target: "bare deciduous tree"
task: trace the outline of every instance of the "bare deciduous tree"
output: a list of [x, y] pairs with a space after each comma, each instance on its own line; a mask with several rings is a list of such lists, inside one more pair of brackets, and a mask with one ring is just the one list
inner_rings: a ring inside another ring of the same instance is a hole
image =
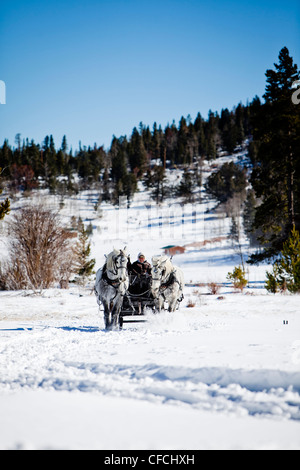
[[72, 271], [72, 264], [73, 254], [70, 236], [66, 230], [61, 225], [57, 214], [40, 206], [30, 206], [22, 209], [15, 214], [10, 224], [10, 233], [11, 237], [9, 249], [9, 258], [2, 269], [0, 275], [2, 279], [1, 284], [7, 289], [31, 289], [38, 290], [51, 287], [55, 282], [59, 282], [69, 277]]

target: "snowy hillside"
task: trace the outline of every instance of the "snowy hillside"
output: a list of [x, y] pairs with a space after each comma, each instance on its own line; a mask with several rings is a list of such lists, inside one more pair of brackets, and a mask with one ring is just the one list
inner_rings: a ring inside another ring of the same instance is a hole
[[[240, 256], [229, 237], [230, 221], [223, 213], [211, 212], [216, 203], [204, 197], [193, 204], [181, 205], [170, 200], [158, 207], [149, 198], [149, 194], [141, 188], [128, 209], [125, 203], [118, 209], [108, 204], [96, 207], [97, 191], [88, 191], [64, 200], [60, 213], [65, 223], [70, 226], [72, 216], [81, 217], [86, 225], [92, 223], [91, 245], [97, 268], [101, 267], [112, 248], [126, 248], [133, 261], [141, 250], [150, 262], [152, 256], [163, 253], [163, 246], [181, 246], [185, 253], [175, 255], [172, 261], [184, 271], [186, 286], [180, 309], [174, 314], [146, 315], [147, 323], [125, 323], [123, 331], [104, 331], [103, 312], [99, 310], [92, 290], [93, 282], [85, 288], [73, 285], [67, 291], [55, 287], [38, 294], [20, 291], [0, 291], [0, 449], [7, 449], [271, 449], [300, 449], [300, 332], [299, 295], [268, 295], [264, 288], [266, 266], [248, 267], [248, 286], [243, 293], [236, 293], [226, 279], [227, 273], [240, 263]], [[44, 205], [58, 209], [60, 198], [37, 192], [27, 199], [20, 198], [12, 203], [13, 211], [24, 204], [42, 200]], [[2, 222], [0, 242], [1, 257], [5, 256], [8, 217]], [[211, 295], [208, 285], [213, 282], [219, 285], [218, 294]], [[245, 260], [250, 251], [246, 239], [241, 239]], [[169, 170], [169, 180], [177, 181], [179, 174], [178, 170]], [[204, 169], [204, 176], [211, 172], [208, 162]]]

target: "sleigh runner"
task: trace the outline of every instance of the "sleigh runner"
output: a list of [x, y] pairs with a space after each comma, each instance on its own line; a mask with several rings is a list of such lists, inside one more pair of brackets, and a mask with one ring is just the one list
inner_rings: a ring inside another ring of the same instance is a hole
[[[154, 310], [155, 306], [154, 298], [151, 291], [151, 276], [147, 274], [143, 274], [139, 275], [135, 274], [129, 274], [129, 287], [127, 292], [124, 297], [120, 313], [121, 320], [120, 323], [122, 327], [124, 321], [123, 318], [127, 316], [125, 322], [131, 322], [146, 321], [139, 317], [144, 316], [148, 309]], [[127, 318], [129, 317], [136, 317], [134, 318]]]

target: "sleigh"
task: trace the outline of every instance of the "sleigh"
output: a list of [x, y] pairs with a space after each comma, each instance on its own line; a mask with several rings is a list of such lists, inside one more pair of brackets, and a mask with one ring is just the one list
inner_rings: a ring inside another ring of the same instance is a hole
[[154, 299], [151, 292], [151, 276], [148, 274], [129, 274], [129, 286], [128, 290], [123, 299], [120, 315], [120, 327], [123, 323], [136, 322], [142, 322], [147, 321], [141, 317], [143, 317], [148, 309], [154, 310]]
[[142, 317], [150, 308], [154, 313], [163, 311], [166, 303], [169, 312], [173, 312], [179, 308], [179, 304], [183, 298], [183, 292], [184, 280], [182, 271], [177, 267], [172, 265], [171, 260], [165, 256], [151, 258], [153, 265], [151, 271], [151, 276], [148, 274], [140, 275], [127, 272], [128, 260], [125, 250], [113, 250], [106, 258], [106, 262], [102, 268], [98, 269], [94, 289], [98, 305], [103, 305], [105, 327], [108, 331], [114, 328], [122, 328], [124, 317], [126, 322], [146, 321]]

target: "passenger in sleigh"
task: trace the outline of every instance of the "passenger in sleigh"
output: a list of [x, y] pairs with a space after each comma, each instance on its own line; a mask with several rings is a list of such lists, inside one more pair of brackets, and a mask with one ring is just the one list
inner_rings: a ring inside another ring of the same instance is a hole
[[129, 258], [128, 265], [128, 272], [131, 274], [143, 275], [147, 274], [151, 275], [151, 264], [146, 261], [145, 256], [141, 251], [138, 255], [138, 259], [133, 263], [131, 263]]
[[127, 266], [130, 277], [130, 282], [129, 291], [133, 294], [140, 294], [148, 290], [150, 285], [151, 273], [151, 265], [146, 260], [144, 254], [140, 252], [138, 255], [138, 259], [135, 262], [131, 263], [129, 258], [128, 264]]

